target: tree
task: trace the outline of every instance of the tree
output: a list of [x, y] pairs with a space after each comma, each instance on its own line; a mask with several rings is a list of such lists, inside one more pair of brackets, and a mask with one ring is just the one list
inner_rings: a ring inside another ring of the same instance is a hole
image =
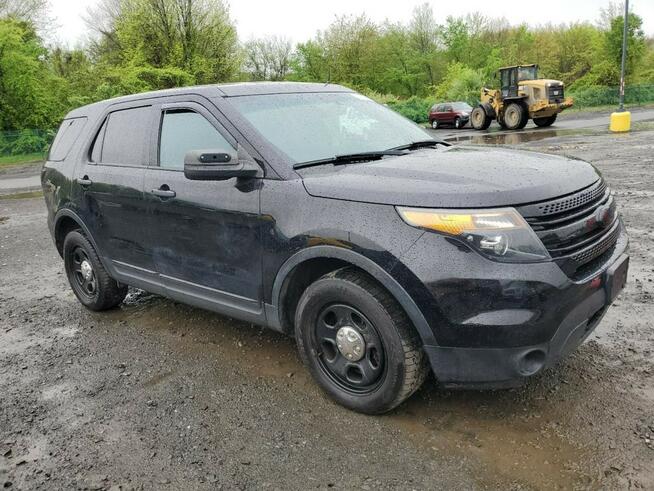
[[[642, 59], [645, 52], [646, 45], [644, 33], [642, 29], [642, 19], [634, 13], [628, 14], [627, 33], [627, 56], [625, 70], [627, 75], [633, 73], [636, 67]], [[621, 65], [624, 22], [624, 16], [618, 16], [611, 20], [610, 28], [605, 34], [605, 47], [607, 58], [618, 67]]]
[[0, 130], [32, 128], [48, 129], [55, 125], [66, 110], [65, 103], [61, 97], [63, 81], [54, 75], [46, 66], [47, 51], [31, 25], [25, 22], [12, 19], [0, 19]]
[[36, 25], [47, 16], [48, 8], [48, 0], [0, 0], [0, 18], [11, 18], [28, 22]]
[[256, 80], [284, 80], [289, 72], [292, 50], [292, 45], [290, 40], [274, 36], [269, 38], [252, 40], [244, 44], [245, 57], [245, 71], [249, 73], [251, 79]]
[[437, 57], [438, 47], [438, 26], [435, 21], [432, 8], [427, 2], [414, 8], [412, 17], [408, 27], [409, 37], [418, 62], [423, 68], [429, 85], [434, 85], [436, 81], [435, 61]]
[[229, 12], [222, 0], [103, 0], [97, 9], [91, 11], [89, 16], [99, 22], [88, 22], [99, 33], [99, 38], [92, 47], [92, 54], [98, 62], [121, 67], [143, 67], [155, 70], [180, 70], [188, 74], [192, 83], [212, 83], [231, 79], [237, 71], [240, 61], [235, 27], [229, 16]]

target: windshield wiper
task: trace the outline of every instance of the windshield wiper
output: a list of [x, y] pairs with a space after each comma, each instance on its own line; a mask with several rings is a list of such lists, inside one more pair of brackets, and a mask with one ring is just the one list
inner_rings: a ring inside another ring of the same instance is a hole
[[374, 160], [378, 160], [385, 156], [400, 156], [406, 154], [399, 149], [388, 149], [390, 150], [365, 152], [337, 155], [333, 157], [297, 163], [292, 166], [296, 169], [327, 164], [334, 164], [334, 165], [358, 162], [365, 162]]
[[418, 141], [412, 142], [411, 143], [388, 149], [390, 151], [411, 150], [415, 150], [420, 148], [431, 147], [438, 145], [450, 146], [450, 144], [442, 141], [436, 140], [422, 140]]

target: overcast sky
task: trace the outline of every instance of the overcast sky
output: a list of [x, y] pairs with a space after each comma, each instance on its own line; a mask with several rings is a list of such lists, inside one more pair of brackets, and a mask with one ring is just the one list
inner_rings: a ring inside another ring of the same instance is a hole
[[[423, 0], [233, 0], [229, 2], [232, 18], [236, 21], [239, 38], [244, 40], [265, 35], [278, 35], [285, 36], [296, 42], [310, 38], [319, 30], [325, 29], [337, 15], [364, 13], [373, 20], [380, 22], [386, 20], [406, 22], [410, 18], [413, 7], [425, 1]], [[608, 0], [549, 0], [545, 1], [505, 0], [445, 0], [431, 0], [437, 21], [442, 23], [448, 15], [458, 16], [477, 11], [493, 17], [506, 17], [513, 25], [525, 22], [535, 25], [551, 22], [555, 24], [576, 21], [596, 21], [599, 16], [599, 9], [608, 4]], [[88, 7], [94, 5], [98, 0], [51, 0], [52, 6], [51, 12], [59, 26], [53, 36], [59, 41], [74, 47], [87, 36], [87, 29], [82, 19]], [[642, 17], [646, 34], [654, 37], [654, 0], [632, 0], [629, 7]]]

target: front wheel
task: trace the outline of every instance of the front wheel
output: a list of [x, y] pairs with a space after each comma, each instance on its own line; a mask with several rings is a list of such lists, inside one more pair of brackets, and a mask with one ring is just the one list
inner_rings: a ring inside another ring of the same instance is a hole
[[431, 123], [432, 130], [433, 129], [437, 129], [439, 128], [439, 124], [437, 120], [433, 120]]
[[539, 127], [546, 127], [550, 126], [555, 122], [557, 118], [557, 114], [553, 114], [552, 116], [539, 118], [534, 118], [533, 120], [535, 125]]
[[510, 103], [505, 110], [503, 120], [505, 124], [507, 129], [511, 130], [520, 129], [526, 124], [525, 117], [525, 109], [523, 105], [518, 103]]
[[473, 110], [470, 117], [471, 123], [475, 130], [485, 130], [490, 126], [491, 122], [491, 118], [487, 114], [484, 108], [480, 106], [476, 106]]
[[73, 291], [81, 303], [91, 310], [98, 311], [110, 309], [120, 304], [124, 299], [128, 290], [127, 286], [119, 284], [107, 273], [90, 241], [80, 231], [72, 231], [65, 238], [63, 248], [64, 264], [67, 277]]
[[367, 275], [352, 268], [343, 268], [324, 276], [308, 287], [300, 298], [295, 315], [296, 338], [301, 358], [310, 371], [314, 379], [331, 398], [342, 405], [356, 411], [369, 414], [385, 413], [400, 404], [420, 387], [427, 373], [427, 362], [418, 336], [406, 315], [389, 293]]
[[455, 120], [455, 127], [456, 129], [460, 129], [464, 126], [460, 118], [458, 116]]

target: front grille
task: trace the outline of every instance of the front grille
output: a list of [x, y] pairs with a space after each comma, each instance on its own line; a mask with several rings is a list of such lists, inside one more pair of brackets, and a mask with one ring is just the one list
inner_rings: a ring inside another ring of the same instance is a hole
[[551, 85], [547, 87], [548, 99], [550, 103], [561, 103], [564, 99], [564, 88], [562, 84], [554, 84], [556, 85]]
[[594, 184], [570, 195], [544, 202], [519, 207], [518, 210], [544, 244], [551, 256], [570, 276], [574, 276], [583, 267], [584, 271], [591, 262], [601, 257], [615, 246], [620, 233], [620, 226], [614, 198], [604, 182], [600, 180]]

